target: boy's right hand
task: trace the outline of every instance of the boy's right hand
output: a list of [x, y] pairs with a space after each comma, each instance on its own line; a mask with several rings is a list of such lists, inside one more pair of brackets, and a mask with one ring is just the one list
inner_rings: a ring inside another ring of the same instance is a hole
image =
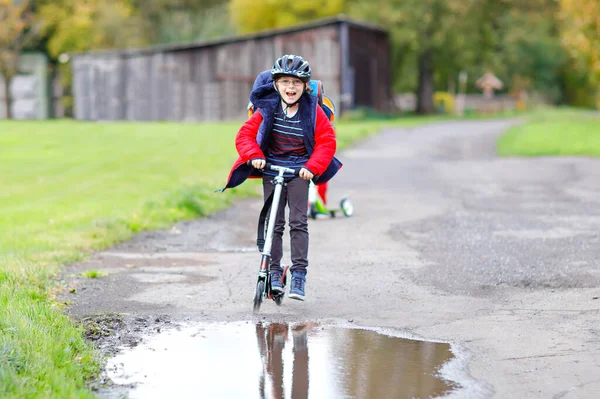
[[262, 159], [256, 159], [251, 161], [253, 167], [260, 170], [263, 170], [266, 164], [266, 160]]

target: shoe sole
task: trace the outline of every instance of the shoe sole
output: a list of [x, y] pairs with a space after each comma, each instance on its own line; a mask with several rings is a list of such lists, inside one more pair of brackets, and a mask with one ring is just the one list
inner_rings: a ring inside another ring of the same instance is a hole
[[271, 290], [274, 294], [275, 293], [279, 294], [284, 293], [284, 289], [281, 287], [273, 287], [272, 285]]
[[305, 297], [298, 294], [289, 294], [288, 297], [292, 299], [303, 301], [304, 301]]

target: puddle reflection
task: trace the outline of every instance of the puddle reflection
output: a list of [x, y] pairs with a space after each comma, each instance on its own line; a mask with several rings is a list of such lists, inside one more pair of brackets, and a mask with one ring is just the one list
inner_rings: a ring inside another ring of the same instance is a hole
[[230, 324], [208, 324], [188, 327], [158, 335], [146, 343], [110, 359], [107, 368], [109, 376], [116, 384], [133, 384], [129, 398], [151, 398], [174, 397], [180, 398], [219, 397], [274, 399], [345, 398], [427, 398], [444, 394], [456, 387], [435, 376], [439, 368], [453, 357], [448, 344], [411, 340], [379, 334], [375, 331], [326, 326], [310, 323], [288, 325], [275, 323], [234, 323]]

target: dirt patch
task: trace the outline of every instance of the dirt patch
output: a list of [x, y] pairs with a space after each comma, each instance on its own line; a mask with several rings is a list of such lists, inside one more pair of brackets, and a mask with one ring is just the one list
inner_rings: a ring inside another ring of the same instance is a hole
[[[175, 327], [179, 324], [172, 321], [170, 317], [166, 315], [129, 316], [113, 313], [106, 313], [83, 317], [79, 322], [84, 328], [85, 336], [99, 351], [103, 358], [113, 357], [122, 351], [136, 347], [144, 340], [164, 331]], [[100, 392], [109, 390], [114, 394], [125, 397], [126, 392], [131, 387], [123, 386], [117, 387], [108, 376], [107, 369], [103, 367], [98, 378], [89, 385], [94, 392]]]
[[[207, 272], [211, 266], [218, 264], [218, 257], [208, 254], [192, 253], [135, 253], [106, 252], [96, 254], [89, 260], [67, 268], [63, 274], [60, 284], [63, 288], [56, 294], [59, 300], [68, 305], [68, 312], [79, 318], [110, 312], [132, 314], [159, 314], [170, 313], [175, 304], [169, 302], [169, 294], [165, 298], [151, 305], [137, 301], [123, 303], [122, 298], [140, 294], [149, 286], [158, 286], [169, 287], [176, 291], [182, 286], [199, 287], [213, 280], [214, 276]], [[97, 273], [96, 278], [89, 278], [91, 272]]]

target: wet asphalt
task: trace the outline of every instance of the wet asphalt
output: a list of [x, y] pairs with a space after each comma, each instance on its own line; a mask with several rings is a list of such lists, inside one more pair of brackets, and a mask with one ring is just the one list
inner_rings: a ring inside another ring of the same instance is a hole
[[[447, 379], [459, 382], [462, 388], [451, 393], [455, 398], [600, 398], [600, 160], [584, 157], [498, 158], [495, 154], [495, 139], [518, 120], [446, 122], [407, 129], [389, 129], [338, 154], [345, 166], [330, 185], [329, 201], [332, 206], [347, 194], [355, 205], [355, 216], [309, 221], [311, 245], [306, 302], [285, 300], [282, 307], [266, 302], [258, 316], [252, 314], [252, 298], [259, 257], [254, 241], [260, 199], [242, 200], [229, 209], [205, 219], [177, 224], [170, 230], [143, 233], [128, 242], [93, 256], [89, 261], [67, 268], [67, 282], [75, 292], [66, 296], [75, 317], [114, 311], [132, 319], [160, 315], [174, 320], [218, 322], [237, 321], [313, 322], [389, 328], [411, 338], [450, 343], [458, 362], [444, 373]], [[109, 275], [97, 280], [73, 278], [85, 269], [104, 270]]]

